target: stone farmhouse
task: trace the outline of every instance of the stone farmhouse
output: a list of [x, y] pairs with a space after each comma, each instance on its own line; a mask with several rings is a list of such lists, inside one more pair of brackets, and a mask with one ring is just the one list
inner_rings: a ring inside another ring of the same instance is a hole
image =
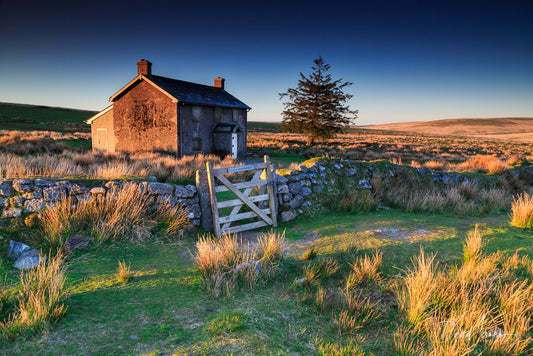
[[91, 127], [93, 149], [108, 152], [144, 152], [149, 151], [170, 152], [180, 156], [201, 153], [213, 153], [241, 158], [246, 156], [247, 124], [247, 113], [251, 108], [224, 90], [225, 79], [219, 77], [214, 79], [214, 87], [153, 75], [151, 70], [152, 62], [142, 59], [137, 63], [138, 75], [110, 98], [111, 105], [86, 121]]

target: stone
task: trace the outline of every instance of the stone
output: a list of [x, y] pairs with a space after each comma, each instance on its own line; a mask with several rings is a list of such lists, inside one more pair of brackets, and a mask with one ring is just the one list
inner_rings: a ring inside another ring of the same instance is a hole
[[199, 219], [190, 219], [191, 222], [193, 226], [200, 226], [201, 224], [201, 220]]
[[71, 250], [76, 249], [80, 250], [86, 247], [90, 242], [93, 238], [92, 237], [88, 237], [80, 236], [76, 235], [69, 238], [66, 243], [66, 248]]
[[116, 181], [109, 181], [105, 184], [105, 188], [112, 189], [118, 189], [122, 188], [123, 184], [122, 182]]
[[302, 165], [299, 167], [301, 172], [306, 173], [307, 173], [309, 169], [304, 165]]
[[293, 199], [288, 202], [288, 205], [293, 209], [300, 207], [304, 200], [303, 196], [299, 194], [296, 194]]
[[323, 191], [323, 187], [320, 185], [314, 185], [312, 189], [314, 190], [312, 191], [319, 193], [317, 192], [321, 192]]
[[253, 260], [251, 261], [243, 262], [235, 267], [235, 271], [238, 272], [242, 270], [246, 270], [248, 269], [252, 270], [257, 274], [261, 271], [262, 261], [260, 260], [257, 261]]
[[24, 204], [24, 212], [37, 212], [45, 208], [46, 208], [46, 202], [45, 200], [41, 198], [42, 199], [35, 199], [27, 200]]
[[309, 180], [303, 180], [299, 182], [303, 185], [302, 186], [310, 187], [311, 185], [311, 181]]
[[173, 205], [177, 204], [177, 199], [173, 196], [169, 194], [162, 194], [164, 195], [159, 195], [156, 200], [158, 204], [168, 204]]
[[360, 187], [367, 189], [371, 189], [372, 187], [368, 179], [363, 179], [361, 180], [360, 180], [358, 184], [359, 184]]
[[197, 188], [191, 185], [186, 185], [188, 186], [177, 186], [175, 187], [174, 196], [178, 197], [179, 198], [191, 198], [195, 196], [197, 192]]
[[0, 185], [0, 195], [7, 196], [11, 196], [13, 193], [13, 191], [12, 187], [10, 183], [3, 181]]
[[103, 187], [95, 187], [91, 189], [90, 189], [89, 193], [95, 195], [105, 194], [106, 193], [106, 189]]
[[346, 171], [346, 175], [349, 177], [355, 175], [357, 173], [357, 169], [355, 168], [348, 168]]
[[32, 192], [24, 193], [22, 196], [23, 198], [28, 199], [35, 199], [42, 198], [43, 196], [41, 187], [34, 187], [34, 189]]
[[292, 199], [293, 195], [291, 193], [287, 193], [282, 195], [282, 199], [283, 203], [287, 203]]
[[15, 179], [12, 184], [13, 187], [16, 191], [24, 193], [25, 192], [31, 192], [33, 189], [32, 182], [33, 184], [32, 180], [28, 179]]
[[195, 205], [187, 207], [187, 217], [190, 219], [197, 219], [201, 218], [201, 210], [199, 205]]
[[312, 190], [311, 189], [307, 187], [303, 187], [300, 192], [300, 194], [304, 197], [310, 196], [312, 194]]
[[15, 196], [11, 198], [10, 199], [10, 204], [16, 207], [22, 207], [26, 199], [23, 198], [25, 197], [19, 196]]
[[65, 189], [70, 190], [74, 184], [73, 183], [69, 181], [63, 180], [64, 181], [59, 181], [54, 184], [57, 187], [61, 187]]
[[81, 203], [87, 203], [95, 199], [93, 197], [90, 193], [86, 193], [84, 194], [83, 194], [75, 196], [78, 202]]
[[51, 186], [53, 187], [44, 188], [43, 191], [43, 195], [45, 200], [48, 201], [56, 201], [60, 200], [66, 196], [66, 191], [64, 187], [58, 186]]
[[43, 261], [47, 261], [47, 256], [42, 256], [40, 252], [34, 249], [31, 249], [23, 254], [17, 259], [13, 265], [14, 268], [22, 270], [28, 270], [32, 268], [36, 267]]
[[284, 184], [282, 185], [278, 185], [277, 188], [277, 193], [280, 194], [284, 194], [289, 193], [289, 189], [288, 185]]
[[148, 189], [148, 193], [153, 195], [168, 194], [173, 194], [175, 188], [171, 185], [166, 183], [148, 182], [147, 183]]
[[73, 184], [69, 190], [70, 194], [77, 195], [85, 194], [90, 191], [89, 190], [88, 188], [77, 184]]
[[7, 208], [9, 209], [5, 209], [2, 213], [2, 218], [16, 218], [21, 216], [23, 209], [21, 208]]
[[42, 179], [36, 179], [35, 178], [34, 183], [36, 186], [45, 187], [49, 187], [54, 185], [55, 183], [51, 181]]
[[7, 256], [10, 260], [14, 261], [18, 259], [21, 255], [28, 251], [32, 249], [31, 247], [23, 243], [17, 241], [11, 240], [10, 239], [10, 244], [7, 252]]
[[284, 223], [285, 222], [295, 219], [297, 215], [293, 210], [289, 210], [281, 213], [281, 219]]
[[274, 180], [277, 185], [282, 185], [288, 183], [288, 179], [285, 177], [278, 174], [275, 174], [274, 176]]
[[0, 198], [0, 207], [8, 207], [9, 205], [9, 199], [7, 198]]
[[292, 194], [297, 194], [301, 191], [302, 187], [302, 184], [299, 182], [293, 182], [288, 184], [289, 190]]

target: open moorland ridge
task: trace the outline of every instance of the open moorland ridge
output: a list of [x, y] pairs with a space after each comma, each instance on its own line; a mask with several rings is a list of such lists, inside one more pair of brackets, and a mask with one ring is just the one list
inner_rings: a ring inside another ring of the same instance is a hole
[[533, 118], [465, 118], [463, 119], [450, 119], [430, 121], [408, 122], [366, 126], [365, 129], [377, 130], [400, 131], [416, 132], [426, 134], [476, 137], [509, 140], [524, 142], [533, 142]]
[[[228, 354], [361, 355], [530, 355], [533, 351], [533, 178], [533, 144], [508, 141], [359, 129], [309, 147], [303, 135], [278, 133], [275, 125], [262, 124], [249, 134], [248, 149], [268, 154], [283, 168], [277, 172], [291, 178], [289, 191], [308, 189], [311, 198], [298, 217], [272, 230], [259, 230], [242, 235], [213, 239], [207, 231], [191, 227], [180, 209], [150, 209], [134, 190], [118, 191], [116, 199], [73, 202], [67, 198], [50, 209], [1, 220], [0, 234], [0, 354], [29, 354], [80, 355], [84, 354], [213, 355]], [[14, 179], [0, 186], [1, 209], [17, 206], [22, 200], [35, 198], [40, 186], [15, 179], [29, 177], [51, 187], [72, 180], [91, 189], [111, 179], [121, 182], [149, 180], [153, 186], [163, 182], [194, 185], [194, 173], [209, 161], [217, 168], [247, 163], [211, 155], [177, 158], [156, 153], [131, 155], [92, 153], [87, 133], [1, 131], [0, 136], [0, 180]], [[18, 240], [49, 254], [51, 262], [32, 272], [17, 272], [6, 254], [11, 240]], [[318, 191], [309, 172], [324, 175], [325, 185]], [[79, 251], [71, 245], [82, 240], [89, 244]], [[218, 195], [221, 201], [232, 197]]]

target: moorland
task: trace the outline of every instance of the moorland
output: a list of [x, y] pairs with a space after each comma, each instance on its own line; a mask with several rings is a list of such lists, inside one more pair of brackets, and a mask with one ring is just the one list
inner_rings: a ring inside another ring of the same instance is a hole
[[[269, 154], [281, 175], [311, 165], [321, 157], [331, 160], [382, 161], [423, 170], [461, 172], [469, 178], [469, 182], [447, 187], [418, 185], [407, 178], [390, 187], [382, 176], [375, 177], [369, 190], [350, 190], [340, 185], [323, 198], [324, 206], [313, 215], [299, 217], [276, 228], [216, 239], [200, 228], [191, 229], [184, 220], [174, 220], [170, 230], [168, 212], [150, 213], [134, 195], [120, 197], [121, 205], [110, 208], [64, 202], [59, 207], [11, 221], [3, 221], [0, 232], [0, 351], [7, 354], [179, 354], [456, 355], [529, 355], [533, 349], [532, 319], [533, 315], [533, 182], [527, 173], [533, 161], [533, 145], [526, 141], [481, 137], [485, 129], [480, 121], [477, 132], [463, 135], [385, 128], [352, 128], [346, 134], [307, 146], [306, 136], [282, 133], [275, 123], [249, 123], [248, 149]], [[154, 181], [193, 185], [195, 171], [210, 161], [217, 167], [237, 165], [243, 162], [209, 155], [179, 158], [154, 153], [133, 155], [91, 153], [89, 135], [79, 117], [67, 116], [62, 125], [44, 130], [5, 125], [0, 133], [0, 180], [26, 177], [67, 178], [95, 182], [109, 179]], [[11, 239], [27, 243], [50, 255], [50, 262], [31, 272], [15, 271], [5, 254]], [[70, 235], [92, 236], [94, 241], [82, 250], [70, 252], [50, 242], [63, 241]], [[25, 118], [25, 124], [55, 122], [45, 115]], [[104, 219], [109, 210], [120, 211], [112, 223]], [[0, 112], [3, 120], [23, 115]], [[119, 228], [121, 233], [102, 234]]]

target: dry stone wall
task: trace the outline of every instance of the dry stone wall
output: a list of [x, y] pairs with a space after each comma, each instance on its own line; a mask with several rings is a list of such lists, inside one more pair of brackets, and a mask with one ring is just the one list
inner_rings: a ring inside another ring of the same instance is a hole
[[54, 181], [42, 179], [6, 179], [0, 181], [0, 205], [1, 219], [19, 218], [26, 213], [33, 213], [55, 205], [62, 199], [70, 196], [74, 203], [91, 200], [99, 196], [107, 197], [110, 192], [116, 192], [123, 188], [126, 183], [139, 185], [141, 193], [140, 199], [148, 199], [154, 204], [162, 204], [166, 202], [172, 205], [179, 204], [187, 208], [189, 217], [194, 225], [198, 226], [200, 221], [201, 213], [196, 187], [192, 185], [182, 186], [163, 183], [151, 182], [109, 181], [102, 185], [90, 188], [79, 182], [65, 180], [59, 181]]

